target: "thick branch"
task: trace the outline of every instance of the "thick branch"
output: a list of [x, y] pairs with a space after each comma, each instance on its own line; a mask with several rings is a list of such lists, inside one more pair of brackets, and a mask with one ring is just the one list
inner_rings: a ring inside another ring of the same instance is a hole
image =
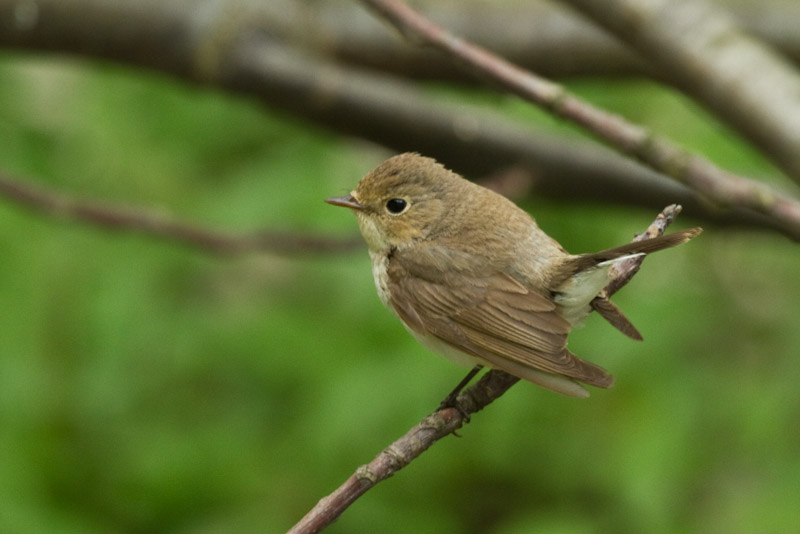
[[163, 215], [118, 206], [114, 207], [71, 197], [40, 187], [36, 187], [0, 174], [0, 195], [13, 202], [45, 214], [67, 220], [81, 221], [108, 230], [137, 232], [199, 248], [209, 252], [228, 255], [259, 252], [290, 254], [347, 252], [362, 245], [362, 238], [345, 239], [288, 232], [267, 231], [244, 234], [236, 234], [203, 227], [169, 218]]
[[637, 159], [654, 169], [679, 181], [718, 204], [745, 207], [778, 219], [791, 226], [800, 227], [800, 202], [787, 196], [782, 196], [767, 186], [721, 169], [703, 157], [685, 152], [674, 143], [620, 117], [593, 106], [571, 94], [559, 85], [520, 68], [478, 46], [461, 39], [417, 13], [400, 0], [362, 0], [409, 38], [435, 47], [461, 61], [470, 68], [515, 94], [581, 126], [624, 154]]
[[[441, 55], [406, 46], [385, 32], [375, 19], [350, 2], [315, 2], [291, 0], [204, 0], [201, 10], [195, 0], [136, 0], [38, 0], [34, 2], [0, 0], [0, 46], [68, 52], [95, 49], [91, 54], [138, 63], [154, 64], [169, 71], [186, 64], [184, 54], [191, 54], [198, 38], [204, 35], [202, 27], [211, 28], [215, 17], [243, 25], [288, 43], [371, 67], [418, 77], [472, 79]], [[456, 32], [527, 68], [551, 77], [584, 75], [644, 74], [664, 77], [605, 32], [560, 5], [546, 2], [514, 3], [488, 3], [483, 0], [426, 0], [425, 7], [434, 19]], [[742, 26], [795, 61], [800, 63], [800, 36], [794, 23], [800, 16], [800, 6], [793, 0], [726, 0], [726, 6]], [[186, 26], [193, 26], [199, 31], [186, 34]]]
[[[343, 484], [332, 493], [318, 502], [287, 534], [309, 534], [318, 533], [332, 523], [356, 500], [374, 486], [408, 465], [437, 441], [456, 431], [465, 423], [464, 415], [477, 413], [502, 395], [520, 379], [500, 370], [491, 370], [476, 383], [458, 396], [456, 406], [440, 409], [427, 417], [380, 453], [368, 464], [360, 466]], [[671, 205], [662, 211], [644, 233], [636, 237], [633, 241], [661, 235], [681, 210], [681, 206]], [[607, 297], [629, 282], [638, 270], [642, 261], [626, 263], [614, 271], [615, 278], [604, 291]]]
[[275, 106], [344, 132], [361, 136], [399, 151], [414, 150], [436, 158], [466, 176], [481, 176], [504, 169], [511, 165], [525, 169], [533, 179], [535, 193], [589, 201], [603, 200], [652, 207], [675, 201], [685, 204], [689, 213], [721, 222], [747, 221], [751, 224], [770, 226], [795, 239], [800, 239], [800, 225], [790, 218], [759, 214], [733, 206], [726, 208], [712, 206], [686, 188], [632, 162], [621, 159], [608, 149], [575, 139], [566, 140], [545, 136], [537, 131], [473, 106], [452, 104], [434, 99], [410, 84], [316, 60], [284, 46], [255, 38], [249, 45], [239, 46], [229, 63], [222, 83], [236, 90], [251, 93]]
[[[487, 2], [483, 0], [426, 0], [424, 5], [431, 18], [473, 42], [479, 42], [495, 53], [519, 65], [549, 77], [608, 75], [646, 75], [665, 80], [664, 73], [649, 66], [625, 46], [593, 24], [560, 5], [547, 2]], [[392, 35], [386, 33], [378, 22], [350, 2], [299, 2], [295, 0], [272, 0], [258, 4], [272, 34], [287, 42], [354, 63], [411, 77], [454, 80], [470, 82], [476, 79], [447, 58], [430, 50], [406, 46]], [[761, 39], [778, 48], [795, 61], [800, 63], [800, 34], [791, 22], [800, 19], [800, 5], [793, 1], [773, 0], [766, 3], [752, 0], [732, 2], [725, 3], [742, 25]]]
[[591, 0], [562, 0], [578, 9], [628, 43], [676, 82], [681, 87], [742, 132], [783, 168], [787, 174], [800, 184], [800, 75], [789, 62], [746, 34], [722, 8], [700, 0], [609, 0], [602, 2]]

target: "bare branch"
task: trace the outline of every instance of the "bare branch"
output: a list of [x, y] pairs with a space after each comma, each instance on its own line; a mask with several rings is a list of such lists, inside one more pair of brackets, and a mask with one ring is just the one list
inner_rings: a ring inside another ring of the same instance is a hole
[[721, 222], [772, 227], [794, 239], [800, 239], [800, 223], [789, 217], [758, 214], [735, 205], [724, 207], [714, 206], [685, 187], [639, 165], [621, 158], [607, 148], [576, 139], [565, 140], [548, 136], [475, 106], [458, 105], [434, 99], [424, 92], [406, 83], [320, 61], [278, 44], [256, 39], [238, 47], [227, 64], [230, 72], [221, 83], [235, 90], [250, 93], [277, 107], [346, 133], [356, 134], [400, 151], [414, 150], [436, 158], [457, 172], [473, 177], [504, 170], [513, 165], [527, 170], [533, 180], [535, 193], [575, 200], [606, 201], [652, 207], [675, 201], [682, 203], [690, 214]]
[[229, 90], [252, 95], [268, 105], [336, 131], [369, 139], [398, 151], [416, 150], [436, 158], [466, 176], [479, 177], [515, 166], [525, 170], [534, 182], [533, 194], [570, 199], [630, 204], [656, 209], [670, 202], [680, 202], [689, 214], [722, 223], [774, 229], [794, 239], [800, 239], [800, 226], [790, 218], [761, 214], [731, 204], [724, 208], [710, 203], [686, 187], [616, 155], [608, 149], [589, 142], [548, 136], [485, 109], [443, 101], [401, 80], [338, 65], [304, 53], [275, 40], [267, 30], [272, 20], [253, 6], [263, 6], [264, 2], [204, 2], [209, 12], [192, 10], [191, 5], [153, 0], [126, 2], [99, 1], [87, 4], [81, 0], [38, 0], [35, 22], [22, 24], [15, 13], [19, 2], [0, 0], [0, 38], [0, 42], [30, 49], [46, 49], [112, 59], [134, 65], [163, 70], [182, 78], [197, 79]]
[[[408, 47], [384, 31], [378, 22], [351, 2], [300, 2], [293, 0], [205, 0], [200, 10], [197, 3], [156, 0], [123, 1], [119, 0], [39, 0], [30, 3], [17, 0], [0, 0], [0, 44], [9, 47], [83, 53], [152, 66], [171, 72], [178, 68], [190, 73], [187, 57], [195, 54], [197, 43], [204, 42], [210, 30], [218, 37], [227, 33], [215, 27], [215, 18], [241, 34], [256, 31], [277, 40], [346, 61], [416, 77], [474, 80], [440, 55], [421, 49]], [[623, 75], [642, 74], [665, 78], [604, 31], [560, 5], [546, 2], [487, 3], [483, 0], [426, 0], [425, 6], [433, 19], [516, 63], [547, 76]], [[800, 6], [792, 0], [727, 0], [725, 4], [744, 28], [779, 49], [796, 62], [800, 62], [800, 36], [794, 23], [800, 16]]]
[[71, 197], [40, 187], [36, 187], [0, 174], [0, 195], [11, 201], [39, 212], [65, 220], [73, 220], [91, 224], [107, 230], [137, 232], [199, 248], [212, 253], [231, 255], [258, 252], [267, 252], [283, 254], [333, 253], [346, 252], [362, 246], [362, 240], [359, 236], [347, 239], [288, 232], [267, 231], [244, 234], [234, 234], [179, 221], [163, 215], [118, 206], [114, 207]]
[[718, 204], [741, 206], [770, 216], [793, 226], [800, 227], [800, 201], [782, 195], [765, 185], [721, 169], [705, 158], [686, 152], [665, 137], [658, 136], [644, 128], [629, 122], [621, 117], [592, 106], [568, 92], [561, 86], [524, 70], [493, 54], [454, 35], [413, 10], [400, 0], [362, 0], [409, 38], [429, 44], [449, 54], [513, 93], [581, 126], [623, 153], [639, 160], [650, 167], [683, 183]]
[[[476, 413], [486, 407], [506, 392], [519, 378], [499, 370], [490, 370], [476, 383], [462, 392], [457, 399], [454, 407], [443, 408], [426, 417], [403, 436], [387, 447], [368, 464], [360, 466], [339, 488], [319, 501], [287, 534], [313, 534], [321, 531], [333, 522], [356, 500], [374, 486], [408, 465], [437, 441], [461, 428], [465, 422], [464, 416]], [[680, 206], [672, 205], [665, 208], [642, 235], [635, 237], [633, 241], [661, 235], [681, 210]], [[607, 297], [629, 282], [638, 270], [640, 262], [627, 263], [616, 270], [616, 277], [605, 290]]]
[[800, 184], [800, 74], [786, 60], [746, 34], [723, 8], [700, 0], [674, 0], [666, 3], [659, 0], [609, 0], [601, 3], [591, 0], [562, 0], [581, 11], [625, 41], [665, 72], [686, 92], [702, 102], [742, 132], [783, 168], [788, 175]]

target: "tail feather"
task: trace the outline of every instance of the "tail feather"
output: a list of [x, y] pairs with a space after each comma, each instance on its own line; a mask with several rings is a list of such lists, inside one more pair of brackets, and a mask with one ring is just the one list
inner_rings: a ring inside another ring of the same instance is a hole
[[703, 231], [697, 227], [630, 243], [600, 252], [573, 256], [560, 267], [558, 272], [554, 279], [553, 288], [579, 272], [595, 267], [603, 262], [634, 254], [647, 254], [682, 244], [693, 238]]
[[623, 260], [627, 257], [639, 256], [679, 245], [693, 238], [701, 232], [702, 228], [693, 228], [669, 234], [634, 242], [596, 253], [571, 256], [556, 269], [550, 285], [551, 290], [557, 293], [556, 300], [562, 307], [562, 316], [573, 324], [579, 323], [589, 312], [588, 304], [617, 329], [632, 339], [641, 340], [642, 336], [617, 306], [605, 296], [597, 297], [598, 293], [609, 281], [607, 272], [609, 265]]
[[597, 297], [591, 302], [592, 308], [596, 311], [612, 325], [624, 334], [632, 339], [639, 341], [643, 339], [642, 335], [618, 307], [610, 299], [603, 297]]

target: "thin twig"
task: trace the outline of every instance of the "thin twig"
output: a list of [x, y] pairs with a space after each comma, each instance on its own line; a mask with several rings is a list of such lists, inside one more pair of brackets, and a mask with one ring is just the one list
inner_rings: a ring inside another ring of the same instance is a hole
[[[504, 394], [519, 378], [499, 370], [492, 370], [482, 376], [477, 383], [463, 391], [456, 399], [455, 406], [440, 409], [428, 416], [380, 453], [368, 464], [360, 466], [339, 488], [319, 501], [287, 534], [312, 534], [320, 532], [334, 521], [363, 494], [380, 482], [388, 478], [409, 464], [437, 441], [461, 428], [465, 422], [464, 416], [476, 413]], [[681, 210], [679, 205], [671, 205], [664, 209], [642, 235], [634, 237], [633, 241], [661, 235]], [[604, 290], [607, 297], [629, 282], [639, 268], [641, 261], [628, 263], [616, 270], [614, 279]]]
[[719, 168], [705, 158], [685, 151], [666, 138], [653, 133], [616, 115], [595, 107], [571, 94], [561, 86], [523, 69], [484, 49], [462, 39], [424, 17], [399, 0], [361, 0], [392, 24], [404, 35], [411, 40], [436, 47], [507, 90], [583, 127], [619, 151], [684, 184], [721, 206], [738, 206], [747, 208], [800, 228], [800, 201], [781, 194], [767, 186]]
[[267, 252], [285, 254], [324, 253], [346, 252], [362, 246], [364, 241], [358, 236], [346, 239], [291, 232], [268, 231], [237, 234], [199, 226], [154, 213], [127, 207], [111, 206], [72, 197], [40, 187], [33, 186], [0, 174], [0, 195], [15, 203], [60, 219], [84, 222], [109, 230], [138, 232], [196, 247], [212, 253], [232, 255], [256, 252]]
[[[637, 273], [646, 256], [640, 255], [615, 263], [609, 270], [612, 277], [611, 281], [598, 296], [593, 303], [604, 298], [608, 298], [628, 283], [633, 276]], [[674, 219], [682, 210], [681, 205], [673, 204], [665, 208], [657, 217], [645, 232], [634, 237], [633, 242], [635, 242], [655, 237], [664, 233], [665, 229], [671, 224]]]

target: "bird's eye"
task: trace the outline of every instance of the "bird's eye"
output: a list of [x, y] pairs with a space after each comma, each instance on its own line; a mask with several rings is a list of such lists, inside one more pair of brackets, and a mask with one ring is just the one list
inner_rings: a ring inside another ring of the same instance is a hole
[[406, 210], [408, 204], [406, 200], [399, 198], [394, 198], [387, 201], [386, 205], [386, 209], [392, 214], [399, 214]]

